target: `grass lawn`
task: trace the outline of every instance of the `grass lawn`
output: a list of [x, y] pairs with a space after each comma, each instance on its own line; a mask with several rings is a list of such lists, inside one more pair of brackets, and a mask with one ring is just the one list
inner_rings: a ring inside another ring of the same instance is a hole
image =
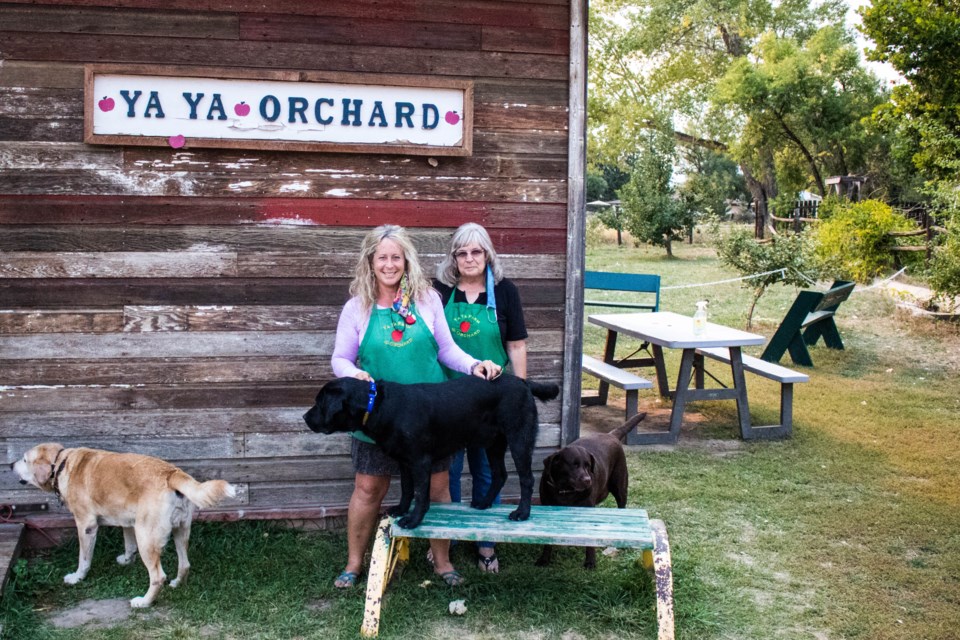
[[[789, 441], [744, 443], [737, 438], [735, 405], [730, 401], [695, 403], [699, 424], [685, 428], [676, 447], [632, 448], [628, 455], [631, 474], [630, 506], [643, 507], [666, 522], [673, 550], [677, 637], [683, 639], [957, 639], [960, 626], [960, 459], [960, 333], [956, 324], [932, 324], [900, 313], [875, 289], [856, 291], [837, 316], [846, 351], [812, 348], [811, 381], [796, 387], [794, 437]], [[62, 577], [76, 566], [76, 544], [19, 563], [0, 604], [2, 638], [28, 639], [357, 638], [363, 604], [362, 589], [342, 594], [331, 585], [346, 556], [344, 534], [306, 532], [263, 523], [195, 524], [191, 549], [192, 575], [183, 588], [163, 591], [154, 608], [98, 628], [56, 629], [49, 616], [89, 599], [128, 598], [144, 592], [148, 579], [141, 563], [121, 568], [112, 560], [123, 548], [119, 530], [102, 529], [91, 575], [77, 587], [63, 586]], [[422, 558], [427, 547], [415, 545], [412, 562], [388, 592], [380, 638], [545, 639], [656, 638], [652, 590], [631, 552], [599, 557], [596, 572], [582, 570], [582, 549], [561, 550], [550, 569], [534, 567], [539, 548], [500, 544], [501, 575], [480, 574], [467, 544], [456, 547], [453, 559], [469, 581], [457, 589], [440, 585]], [[606, 245], [588, 249], [588, 268], [662, 274], [661, 308], [691, 315], [699, 298], [709, 299], [711, 320], [743, 328], [751, 293], [737, 283], [681, 288], [731, 278], [706, 245], [676, 245], [676, 258], [668, 261], [661, 250]], [[752, 330], [770, 336], [795, 296], [796, 289], [777, 286], [760, 299]], [[751, 407], [764, 423], [776, 422], [779, 388], [748, 373]], [[584, 350], [597, 356], [602, 352], [602, 331], [587, 327]], [[463, 598], [469, 611], [461, 618], [448, 614], [448, 602]], [[660, 407], [651, 390], [641, 394], [641, 404]], [[169, 548], [163, 565], [173, 573], [175, 556]]]

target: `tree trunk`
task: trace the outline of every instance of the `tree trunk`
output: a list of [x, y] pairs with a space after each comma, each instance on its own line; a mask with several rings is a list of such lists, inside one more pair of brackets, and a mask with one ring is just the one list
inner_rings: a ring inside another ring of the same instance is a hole
[[757, 304], [760, 297], [764, 292], [765, 288], [761, 287], [754, 290], [754, 296], [752, 301], [748, 312], [748, 316], [746, 326], [746, 331], [752, 329], [752, 317], [754, 313]]
[[753, 197], [755, 208], [755, 238], [764, 239], [766, 228], [771, 228], [769, 214], [769, 200], [777, 196], [777, 189], [773, 166], [772, 154], [767, 150], [760, 153], [763, 164], [761, 176], [755, 176], [751, 168], [744, 163], [740, 163], [740, 169], [744, 176], [747, 187]]
[[815, 158], [812, 153], [794, 132], [790, 128], [780, 114], [775, 111], [773, 112], [787, 138], [793, 142], [807, 161], [816, 182], [820, 197], [825, 197], [826, 193], [825, 185]]
[[664, 245], [667, 253], [667, 257], [669, 258], [673, 258], [672, 247], [672, 241], [668, 238], [667, 238]]

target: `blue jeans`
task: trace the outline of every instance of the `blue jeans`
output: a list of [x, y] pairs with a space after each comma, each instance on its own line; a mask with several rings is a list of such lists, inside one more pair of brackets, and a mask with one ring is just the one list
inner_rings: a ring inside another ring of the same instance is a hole
[[[472, 478], [472, 501], [478, 501], [484, 497], [492, 484], [492, 474], [485, 450], [481, 447], [469, 447], [454, 454], [449, 471], [450, 492], [452, 501], [457, 503], [461, 502], [461, 477], [463, 472], [465, 452]], [[485, 548], [494, 548], [494, 543], [484, 541], [478, 543], [478, 547]], [[500, 496], [498, 493], [493, 504], [500, 504]]]

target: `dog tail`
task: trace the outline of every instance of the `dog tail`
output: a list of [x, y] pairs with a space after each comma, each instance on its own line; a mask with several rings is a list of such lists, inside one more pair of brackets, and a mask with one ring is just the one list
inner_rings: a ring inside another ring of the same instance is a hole
[[625, 422], [624, 424], [608, 433], [610, 435], [616, 438], [621, 442], [624, 442], [627, 435], [638, 424], [647, 416], [646, 412], [640, 412]]
[[554, 383], [539, 383], [530, 381], [526, 381], [527, 385], [534, 396], [542, 401], [547, 401], [555, 398], [560, 394], [560, 389], [558, 385]]
[[236, 497], [236, 488], [232, 485], [223, 480], [214, 480], [203, 482], [198, 482], [185, 472], [178, 470], [168, 479], [168, 485], [185, 496], [191, 502], [200, 508], [206, 508], [214, 506], [227, 497], [232, 498]]

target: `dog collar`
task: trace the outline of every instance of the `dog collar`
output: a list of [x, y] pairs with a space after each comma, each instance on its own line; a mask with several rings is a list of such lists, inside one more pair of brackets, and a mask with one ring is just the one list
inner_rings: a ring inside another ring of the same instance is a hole
[[57, 467], [57, 461], [66, 449], [64, 448], [58, 452], [51, 466], [51, 473], [50, 478], [52, 485], [53, 492], [61, 504], [63, 504], [63, 499], [59, 487], [59, 476], [65, 466], [67, 459], [65, 456], [63, 460]]
[[368, 399], [367, 407], [362, 420], [362, 424], [365, 425], [369, 417], [373, 410], [375, 401], [377, 394], [377, 389], [375, 381], [372, 380], [369, 382]]

